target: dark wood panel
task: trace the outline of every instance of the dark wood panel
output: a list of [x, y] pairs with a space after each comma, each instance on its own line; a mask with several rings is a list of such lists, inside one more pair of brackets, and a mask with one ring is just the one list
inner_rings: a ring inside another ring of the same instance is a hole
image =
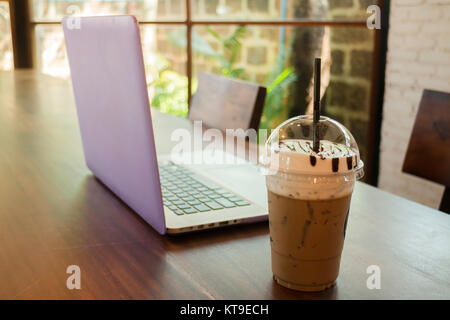
[[413, 128], [403, 166], [403, 171], [432, 181], [450, 187], [450, 94], [446, 93], [429, 90], [424, 90]]
[[14, 62], [15, 68], [33, 68], [33, 57], [32, 52], [33, 47], [32, 42], [33, 36], [30, 21], [30, 10], [29, 1], [9, 1], [11, 16], [12, 35], [14, 55]]
[[[25, 71], [0, 74], [0, 299], [185, 299], [331, 299], [450, 298], [450, 249], [450, 217], [440, 212], [384, 192], [362, 183], [356, 184], [337, 286], [321, 293], [310, 294], [295, 292], [275, 284], [271, 277], [268, 227], [266, 223], [239, 226], [175, 237], [161, 237], [137, 215], [98, 181], [85, 166], [70, 83]], [[152, 110], [157, 149], [160, 153], [170, 148], [170, 131], [178, 127], [192, 128], [188, 121]], [[65, 285], [67, 277], [66, 268], [73, 263], [81, 267], [81, 290], [68, 290]], [[366, 270], [369, 265], [378, 265], [381, 269], [381, 290], [369, 290], [366, 286], [367, 275]]]

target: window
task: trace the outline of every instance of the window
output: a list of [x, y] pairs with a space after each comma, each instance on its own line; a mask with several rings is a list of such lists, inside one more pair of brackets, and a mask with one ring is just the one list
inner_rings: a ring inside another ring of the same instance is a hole
[[82, 0], [75, 1], [54, 0], [31, 0], [31, 6], [35, 45], [35, 61], [42, 72], [58, 77], [69, 78], [69, 72], [60, 21], [63, 16], [72, 14], [85, 15], [130, 14], [136, 15], [141, 25], [143, 49], [150, 97], [152, 106], [176, 115], [187, 116], [190, 93], [195, 92], [198, 72], [206, 71], [264, 84], [269, 89], [260, 127], [272, 128], [290, 116], [311, 112], [313, 58], [319, 56], [324, 59], [323, 82], [323, 113], [341, 122], [351, 130], [360, 145], [361, 155], [367, 166], [370, 135], [371, 110], [374, 100], [372, 92], [377, 55], [374, 51], [377, 32], [366, 28], [367, 7], [378, 2], [374, 0], [163, 0]]
[[11, 32], [11, 24], [10, 13], [9, 2], [0, 0], [0, 71], [12, 70], [14, 66], [13, 59], [13, 48]]

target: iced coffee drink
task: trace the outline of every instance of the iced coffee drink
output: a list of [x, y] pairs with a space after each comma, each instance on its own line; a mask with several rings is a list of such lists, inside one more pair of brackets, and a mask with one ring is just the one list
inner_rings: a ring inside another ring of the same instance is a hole
[[338, 277], [341, 254], [343, 247], [351, 197], [355, 180], [362, 176], [362, 163], [356, 143], [348, 130], [338, 123], [326, 117], [321, 117], [320, 123], [321, 137], [319, 151], [313, 151], [311, 137], [312, 119], [308, 116], [302, 116], [287, 121], [274, 131], [267, 144], [267, 152], [266, 166], [270, 171], [266, 177], [268, 193], [270, 237], [273, 278], [281, 285], [293, 289], [305, 291], [321, 291], [333, 285]]

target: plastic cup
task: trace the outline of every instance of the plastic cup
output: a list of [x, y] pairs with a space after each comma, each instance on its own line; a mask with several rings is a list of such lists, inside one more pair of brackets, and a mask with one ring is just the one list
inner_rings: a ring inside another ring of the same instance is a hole
[[355, 181], [363, 176], [363, 165], [356, 142], [348, 130], [339, 123], [326, 117], [321, 117], [318, 126], [320, 133], [320, 151], [315, 153], [312, 149], [312, 116], [300, 116], [288, 120], [273, 131], [267, 142], [263, 160], [265, 169], [268, 194], [270, 237], [272, 270], [275, 281], [285, 287], [302, 291], [320, 291], [334, 285], [338, 276], [341, 256], [343, 248], [351, 198]]

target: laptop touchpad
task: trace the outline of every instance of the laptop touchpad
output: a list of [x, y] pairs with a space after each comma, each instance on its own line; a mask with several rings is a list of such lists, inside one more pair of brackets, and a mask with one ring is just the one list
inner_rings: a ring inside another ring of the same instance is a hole
[[257, 165], [247, 164], [242, 165], [226, 166], [217, 166], [213, 168], [207, 168], [202, 170], [203, 175], [229, 189], [235, 193], [243, 196], [249, 200], [267, 209], [267, 193], [265, 183], [265, 178], [259, 171]]

